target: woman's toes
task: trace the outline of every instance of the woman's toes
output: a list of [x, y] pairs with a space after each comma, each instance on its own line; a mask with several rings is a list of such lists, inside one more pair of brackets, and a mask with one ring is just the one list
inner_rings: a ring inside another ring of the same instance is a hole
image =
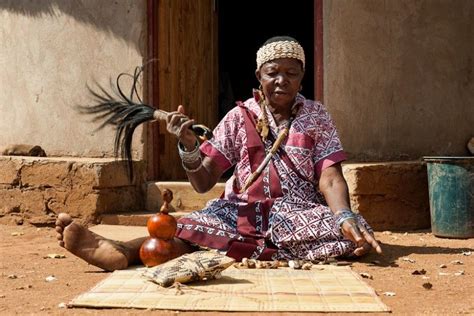
[[69, 214], [65, 213], [60, 213], [57, 218], [57, 220], [56, 222], [58, 226], [62, 226], [64, 227], [72, 223], [72, 218]]
[[55, 227], [55, 231], [60, 234], [64, 233], [63, 232], [63, 227], [58, 225]]

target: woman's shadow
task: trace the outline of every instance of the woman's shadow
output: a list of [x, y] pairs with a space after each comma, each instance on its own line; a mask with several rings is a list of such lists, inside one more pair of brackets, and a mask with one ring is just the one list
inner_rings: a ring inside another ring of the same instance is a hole
[[413, 254], [430, 254], [434, 255], [439, 254], [460, 254], [467, 251], [474, 252], [473, 248], [466, 247], [462, 248], [443, 247], [437, 246], [424, 246], [408, 245], [386, 244], [379, 242], [383, 250], [383, 254], [379, 255], [373, 251], [367, 255], [357, 261], [368, 264], [375, 264], [382, 267], [393, 266], [391, 267], [398, 266], [396, 260], [400, 258], [406, 257]]

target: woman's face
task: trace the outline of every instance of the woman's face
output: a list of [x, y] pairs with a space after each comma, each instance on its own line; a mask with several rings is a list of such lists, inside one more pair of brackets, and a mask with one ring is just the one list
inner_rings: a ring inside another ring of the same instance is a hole
[[286, 107], [290, 108], [293, 104], [296, 96], [300, 89], [304, 73], [301, 63], [299, 60], [292, 58], [282, 58], [273, 60], [262, 65], [260, 69], [256, 71], [256, 75], [262, 87], [268, 103], [274, 107]]

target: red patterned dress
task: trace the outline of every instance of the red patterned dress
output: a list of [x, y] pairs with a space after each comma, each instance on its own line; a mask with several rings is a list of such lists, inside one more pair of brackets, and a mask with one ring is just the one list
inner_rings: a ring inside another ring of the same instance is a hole
[[[294, 106], [300, 107], [291, 124], [288, 136], [255, 183], [244, 193], [238, 193], [246, 180], [258, 166], [272, 146], [272, 141], [286, 125], [277, 126], [269, 111], [268, 116], [272, 136], [264, 145], [255, 129], [255, 122], [261, 111], [254, 97], [231, 110], [218, 125], [214, 131], [214, 138], [201, 144], [201, 152], [210, 158], [225, 171], [235, 165], [234, 175], [226, 182], [226, 188], [222, 198], [209, 201], [204, 209], [190, 214], [178, 221], [177, 237], [201, 246], [220, 250], [239, 260], [244, 257], [257, 258], [261, 260], [286, 259], [324, 260], [330, 257], [351, 255], [356, 246], [349, 240], [344, 239], [336, 225], [334, 217], [318, 188], [318, 180], [322, 170], [346, 159], [334, 125], [323, 105], [298, 95]], [[364, 219], [358, 215], [359, 221], [371, 231]]]

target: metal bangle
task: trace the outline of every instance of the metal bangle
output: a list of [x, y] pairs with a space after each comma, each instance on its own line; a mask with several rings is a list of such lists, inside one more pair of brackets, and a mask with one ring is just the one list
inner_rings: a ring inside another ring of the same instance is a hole
[[195, 169], [190, 169], [187, 167], [185, 165], [184, 161], [182, 161], [182, 166], [184, 170], [188, 173], [194, 173], [198, 171], [202, 168], [203, 164], [202, 163], [202, 159], [200, 156], [199, 160], [199, 164], [198, 167], [194, 168]]
[[201, 152], [200, 154], [199, 146], [199, 142], [196, 140], [195, 148], [191, 151], [185, 151], [184, 147], [179, 141], [178, 144], [178, 152], [183, 164], [186, 163], [191, 164], [196, 162], [200, 160], [202, 161]]
[[356, 215], [350, 210], [348, 209], [342, 209], [335, 214], [336, 218], [336, 223], [340, 230], [342, 228], [342, 224], [346, 221], [352, 219], [356, 219]]

